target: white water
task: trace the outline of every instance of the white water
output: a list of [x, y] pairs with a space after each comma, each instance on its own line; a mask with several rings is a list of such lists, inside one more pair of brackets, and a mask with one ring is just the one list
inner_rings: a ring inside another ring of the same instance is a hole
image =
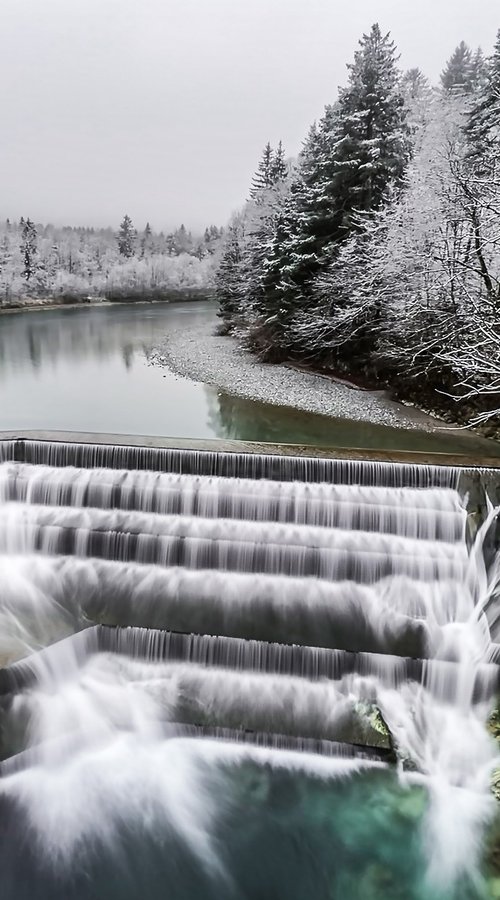
[[[423, 779], [431, 798], [425, 826], [429, 882], [445, 888], [477, 871], [484, 827], [495, 809], [488, 785], [499, 754], [485, 727], [498, 683], [490, 626], [496, 640], [498, 561], [484, 563], [483, 546], [496, 517], [493, 511], [469, 551], [465, 541], [466, 510], [452, 481], [429, 469], [427, 490], [424, 472], [395, 470], [391, 488], [388, 468], [372, 469], [356, 484], [293, 481], [259, 480], [204, 474], [133, 472], [117, 469], [52, 468], [7, 462], [0, 469], [0, 654], [9, 662], [97, 621], [196, 632], [203, 637], [170, 643], [155, 632], [92, 633], [77, 646], [70, 641], [35, 657], [18, 670], [31, 676], [13, 698], [6, 720], [13, 737], [10, 752], [32, 748], [25, 764], [3, 778], [0, 790], [22, 802], [52, 858], [69, 862], [75, 849], [96, 838], [112, 846], [117, 822], [125, 815], [151, 825], [167, 818], [215, 871], [218, 854], [210, 836], [220, 797], [205, 792], [204, 770], [211, 762], [248, 757], [337, 777], [369, 763], [223, 742], [175, 737], [180, 724], [276, 734], [296, 738], [373, 743], [373, 705], [377, 704], [397, 744], [402, 781]], [[390, 655], [343, 654], [279, 646], [279, 642]], [[421, 666], [410, 666], [397, 655], [428, 658]], [[403, 761], [410, 759], [418, 773], [404, 771]]]

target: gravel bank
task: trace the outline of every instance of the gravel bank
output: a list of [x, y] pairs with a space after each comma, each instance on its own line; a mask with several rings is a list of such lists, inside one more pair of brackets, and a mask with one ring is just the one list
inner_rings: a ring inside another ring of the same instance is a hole
[[173, 330], [151, 351], [150, 360], [153, 364], [165, 366], [178, 374], [193, 380], [213, 385], [230, 394], [273, 404], [291, 407], [318, 414], [403, 428], [417, 428], [429, 431], [443, 430], [443, 424], [419, 411], [407, 408], [391, 400], [382, 392], [372, 392], [356, 389], [330, 379], [296, 370], [288, 366], [263, 364], [242, 348], [236, 338], [215, 335], [216, 319], [208, 316], [206, 322], [191, 323], [188, 329]]

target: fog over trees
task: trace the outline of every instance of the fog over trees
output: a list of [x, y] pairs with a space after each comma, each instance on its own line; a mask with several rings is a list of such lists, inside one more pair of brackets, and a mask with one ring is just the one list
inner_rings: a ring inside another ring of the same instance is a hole
[[461, 42], [445, 64], [439, 85], [431, 86], [420, 70], [400, 71], [395, 43], [375, 25], [362, 38], [352, 63], [348, 65], [347, 83], [309, 131], [298, 159], [285, 161], [283, 149], [266, 146], [244, 208], [229, 222], [216, 281], [222, 330], [242, 335], [250, 348], [267, 360], [292, 360], [348, 377], [364, 386], [388, 386], [399, 396], [456, 419], [500, 424], [500, 32], [491, 58]]

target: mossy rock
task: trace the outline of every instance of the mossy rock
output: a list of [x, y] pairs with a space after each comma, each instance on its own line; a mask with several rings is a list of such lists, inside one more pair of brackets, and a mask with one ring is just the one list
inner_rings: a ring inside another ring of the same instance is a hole
[[497, 706], [490, 715], [488, 720], [487, 725], [488, 730], [493, 737], [498, 741], [500, 741], [500, 710]]

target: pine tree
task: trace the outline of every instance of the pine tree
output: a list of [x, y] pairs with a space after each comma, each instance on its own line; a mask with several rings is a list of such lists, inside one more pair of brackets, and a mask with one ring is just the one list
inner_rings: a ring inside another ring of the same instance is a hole
[[[225, 322], [227, 331], [236, 320], [241, 325], [250, 326], [261, 313], [265, 264], [271, 243], [277, 216], [281, 205], [288, 169], [285, 160], [283, 147], [281, 141], [276, 152], [268, 142], [265, 148], [256, 173], [252, 181], [251, 195], [240, 218], [233, 223], [227, 236], [216, 281], [216, 294], [220, 303], [219, 315]], [[205, 243], [210, 247], [211, 243], [220, 241], [222, 234], [213, 226], [205, 231]]]
[[316, 268], [316, 256], [312, 253], [308, 253], [307, 223], [306, 214], [302, 211], [307, 205], [304, 199], [305, 183], [297, 178], [292, 184], [288, 195], [285, 199], [280, 213], [277, 218], [266, 257], [263, 263], [262, 282], [262, 289], [256, 311], [260, 314], [260, 323], [253, 327], [251, 338], [254, 346], [262, 357], [271, 361], [277, 361], [286, 358], [294, 348], [289, 329], [289, 322], [295, 311], [306, 306], [305, 282], [304, 275], [308, 264], [311, 272]]
[[252, 180], [250, 192], [250, 198], [255, 199], [258, 194], [264, 190], [272, 186], [274, 179], [274, 174], [273, 170], [275, 162], [274, 154], [270, 143], [268, 142], [263, 151], [262, 156]]
[[352, 214], [377, 210], [384, 201], [388, 185], [401, 183], [410, 154], [406, 114], [397, 65], [396, 49], [388, 34], [383, 36], [378, 25], [374, 25], [370, 33], [362, 38], [353, 64], [349, 66], [349, 86], [340, 93], [339, 102], [333, 113], [328, 143], [333, 149], [331, 160], [327, 160], [326, 182], [324, 186], [327, 196], [332, 196], [338, 239], [351, 228]]
[[165, 239], [165, 248], [168, 256], [172, 256], [176, 255], [176, 248], [175, 235], [172, 233], [168, 233]]
[[134, 256], [135, 250], [136, 231], [135, 230], [131, 219], [126, 213], [121, 223], [117, 238], [119, 253], [126, 258], [130, 258]]
[[212, 255], [215, 253], [216, 248], [220, 241], [222, 236], [222, 229], [219, 229], [216, 225], [211, 225], [205, 229], [204, 236], [204, 242], [205, 248], [208, 253]]
[[272, 185], [273, 185], [280, 181], [284, 180], [287, 176], [288, 172], [283, 145], [281, 140], [280, 140], [277, 148], [273, 155], [271, 165], [270, 176]]
[[2, 290], [2, 294], [7, 298], [9, 291], [9, 282], [8, 271], [12, 256], [9, 238], [10, 223], [4, 234], [0, 243], [0, 283]]
[[471, 83], [473, 92], [476, 92], [484, 87], [488, 76], [488, 67], [481, 48], [478, 47], [472, 58], [472, 68]]
[[[285, 160], [283, 147], [280, 141], [277, 151], [273, 151], [268, 143], [253, 183], [251, 200], [247, 201], [242, 220], [242, 227], [239, 270], [241, 282], [239, 293], [239, 320], [248, 326], [253, 323], [261, 308], [263, 292], [263, 275], [277, 217], [282, 204], [288, 170]], [[260, 188], [256, 186], [260, 178]]]
[[34, 224], [29, 218], [25, 221], [22, 217], [20, 221], [22, 241], [20, 246], [23, 263], [23, 277], [27, 283], [33, 278], [37, 270], [37, 257], [38, 253], [37, 244], [37, 232]]
[[238, 222], [233, 222], [229, 227], [220, 263], [216, 275], [216, 294], [219, 304], [218, 315], [223, 321], [223, 331], [229, 332], [239, 315], [242, 284], [241, 271], [241, 265], [242, 261], [240, 244], [241, 232]]
[[173, 237], [175, 255], [179, 255], [182, 253], [191, 253], [193, 249], [193, 241], [191, 232], [188, 232], [184, 224], [181, 224], [180, 228], [175, 231]]
[[412, 68], [403, 74], [401, 81], [401, 89], [404, 99], [404, 104], [407, 111], [407, 121], [412, 141], [412, 157], [415, 152], [422, 137], [423, 132], [429, 119], [429, 111], [432, 105], [435, 92], [429, 81], [419, 68]]
[[140, 254], [140, 258], [143, 259], [148, 251], [151, 249], [152, 239], [152, 230], [149, 222], [147, 222], [140, 242], [140, 246], [141, 250]]
[[471, 50], [465, 42], [461, 41], [447, 62], [444, 70], [441, 75], [441, 84], [444, 91], [449, 92], [458, 91], [464, 93], [470, 93], [473, 91], [476, 74], [474, 66], [478, 64], [474, 62]]
[[485, 73], [478, 94], [477, 99], [472, 108], [466, 130], [472, 155], [483, 156], [487, 153], [497, 151], [500, 147], [500, 31], [499, 29], [492, 57], [486, 62]]
[[339, 244], [352, 230], [360, 213], [371, 214], [384, 204], [389, 186], [401, 185], [411, 148], [395, 47], [389, 35], [382, 35], [378, 25], [374, 25], [369, 34], [363, 36], [353, 64], [349, 65], [349, 84], [340, 93], [338, 103], [327, 108], [318, 126], [311, 129], [301, 157], [298, 175], [290, 195], [285, 218], [287, 237], [275, 242], [274, 251], [264, 279], [268, 316], [277, 312], [277, 306], [289, 316], [299, 302], [301, 309], [310, 302], [314, 303], [308, 287], [315, 275], [331, 261]]
[[300, 161], [300, 168], [292, 182], [278, 218], [270, 249], [264, 264], [263, 281], [264, 288], [260, 306], [260, 314], [266, 318], [270, 317], [277, 323], [283, 323], [297, 305], [304, 302], [304, 288], [319, 264], [315, 247], [314, 228], [319, 226], [320, 209], [317, 204], [316, 187], [321, 163], [320, 158], [323, 147], [323, 133], [313, 124], [304, 146]]
[[429, 87], [429, 81], [417, 66], [406, 71], [403, 75], [401, 81], [401, 87], [405, 100], [414, 100], [419, 99], [422, 94], [428, 91]]

